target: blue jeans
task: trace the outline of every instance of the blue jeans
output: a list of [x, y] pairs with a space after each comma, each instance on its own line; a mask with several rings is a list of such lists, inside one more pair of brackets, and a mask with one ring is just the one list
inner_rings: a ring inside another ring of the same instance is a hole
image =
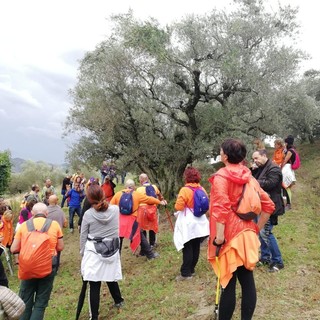
[[48, 306], [48, 302], [52, 291], [54, 278], [56, 273], [56, 269], [53, 269], [52, 273], [47, 276], [43, 278], [26, 280], [21, 280], [20, 289], [19, 295], [26, 305], [26, 309], [20, 319], [21, 320], [40, 320], [44, 319], [44, 315], [46, 307]]
[[73, 221], [75, 213], [80, 217], [81, 211], [81, 207], [70, 207], [69, 205], [69, 227], [70, 229], [74, 229], [74, 225]]
[[283, 264], [281, 253], [279, 249], [277, 241], [275, 237], [272, 232], [273, 226], [270, 222], [270, 218], [262, 230], [260, 232], [259, 236], [261, 244], [261, 256], [260, 260], [264, 261], [268, 261], [272, 263]]

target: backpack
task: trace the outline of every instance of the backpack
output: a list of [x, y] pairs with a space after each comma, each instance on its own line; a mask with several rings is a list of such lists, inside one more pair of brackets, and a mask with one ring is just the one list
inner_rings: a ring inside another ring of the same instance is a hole
[[288, 150], [292, 152], [295, 154], [295, 161], [291, 164], [291, 168], [294, 170], [296, 170], [300, 168], [301, 164], [300, 157], [297, 151], [296, 150], [291, 148], [291, 149]]
[[156, 192], [154, 188], [150, 183], [149, 185], [148, 185], [144, 188], [146, 188], [146, 195], [149, 196], [156, 198], [157, 198], [157, 196]]
[[21, 241], [21, 249], [19, 255], [19, 278], [23, 280], [31, 279], [36, 278], [42, 278], [48, 275], [52, 272], [52, 250], [51, 252], [49, 237], [47, 232], [51, 225], [52, 221], [51, 219], [46, 219], [44, 224], [40, 230], [36, 230], [34, 226], [33, 218], [26, 221], [28, 232], [22, 236]]
[[243, 189], [236, 208], [231, 209], [242, 219], [247, 221], [252, 220], [260, 214], [262, 209], [261, 204], [260, 195], [258, 189], [259, 185], [257, 181], [252, 177], [249, 181], [243, 185]]
[[207, 195], [201, 187], [197, 188], [192, 188], [194, 187], [186, 186], [189, 188], [193, 191], [193, 197], [194, 205], [193, 212], [194, 216], [199, 217], [200, 217], [208, 211], [209, 207], [209, 200]]
[[132, 192], [134, 191], [126, 192], [124, 190], [120, 198], [119, 205], [119, 209], [121, 214], [127, 215], [131, 215], [133, 212], [133, 199]]

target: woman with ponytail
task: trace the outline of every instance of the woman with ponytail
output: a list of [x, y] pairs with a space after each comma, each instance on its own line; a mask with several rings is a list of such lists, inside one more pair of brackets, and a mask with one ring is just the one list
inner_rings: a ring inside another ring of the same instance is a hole
[[119, 207], [115, 205], [109, 205], [105, 198], [102, 188], [98, 185], [90, 185], [87, 190], [87, 198], [91, 205], [91, 208], [87, 210], [84, 214], [81, 226], [80, 243], [80, 253], [82, 257], [81, 270], [83, 281], [89, 281], [90, 285], [90, 305], [91, 319], [94, 320], [98, 319], [101, 281], [107, 282], [110, 293], [114, 301], [114, 306], [118, 308], [122, 307], [124, 301], [121, 294], [117, 281], [122, 279], [121, 264], [119, 250]]

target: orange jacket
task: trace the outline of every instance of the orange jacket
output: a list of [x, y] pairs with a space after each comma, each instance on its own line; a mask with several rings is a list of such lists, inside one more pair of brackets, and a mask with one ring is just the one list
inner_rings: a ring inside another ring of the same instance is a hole
[[185, 186], [180, 189], [175, 205], [175, 210], [179, 211], [183, 211], [185, 208], [189, 208], [193, 209], [194, 207], [193, 192], [194, 191], [187, 186], [189, 186], [193, 188], [197, 188], [201, 187], [204, 191], [206, 194], [206, 190], [198, 183], [186, 183]]
[[[135, 191], [132, 192], [133, 202], [133, 211], [132, 215], [137, 217], [137, 212], [138, 208], [141, 203], [150, 204], [160, 204], [160, 200], [156, 198], [147, 196], [147, 195]], [[117, 192], [113, 197], [110, 202], [110, 204], [117, 205], [119, 206], [121, 195], [122, 197], [123, 192], [128, 192], [132, 191], [131, 189], [127, 188]]]
[[[238, 164], [232, 164], [222, 168], [214, 175], [209, 180], [211, 184], [210, 203], [210, 235], [214, 240], [216, 233], [216, 221], [225, 225], [224, 235], [227, 242], [231, 240], [244, 230], [249, 229], [256, 231], [258, 234], [258, 228], [255, 222], [242, 220], [231, 208], [236, 207], [243, 189], [243, 185], [251, 179], [251, 171], [245, 166]], [[274, 212], [275, 206], [267, 193], [257, 184], [261, 199], [262, 212], [263, 211], [271, 215]]]
[[9, 246], [12, 244], [13, 238], [14, 233], [13, 224], [12, 220], [7, 221], [4, 217], [3, 215], [0, 221], [0, 237], [3, 237], [1, 244], [5, 246]]
[[278, 149], [275, 149], [273, 155], [272, 161], [279, 166], [281, 165], [283, 161], [285, 156], [284, 151], [284, 149], [282, 148]]

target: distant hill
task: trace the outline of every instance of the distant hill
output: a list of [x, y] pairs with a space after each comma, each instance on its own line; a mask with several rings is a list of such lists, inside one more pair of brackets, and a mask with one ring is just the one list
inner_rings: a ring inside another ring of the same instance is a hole
[[12, 167], [11, 171], [14, 173], [18, 173], [22, 171], [22, 166], [26, 161], [26, 160], [19, 158], [11, 158], [11, 163]]
[[[27, 162], [27, 160], [20, 158], [11, 158], [12, 169], [12, 173], [20, 173], [22, 170], [23, 165]], [[68, 167], [67, 164], [58, 165], [49, 163], [46, 163], [51, 166], [51, 165], [55, 167], [59, 167], [63, 169], [64, 170]], [[38, 161], [35, 163], [39, 163], [42, 162], [43, 164], [43, 161]]]

